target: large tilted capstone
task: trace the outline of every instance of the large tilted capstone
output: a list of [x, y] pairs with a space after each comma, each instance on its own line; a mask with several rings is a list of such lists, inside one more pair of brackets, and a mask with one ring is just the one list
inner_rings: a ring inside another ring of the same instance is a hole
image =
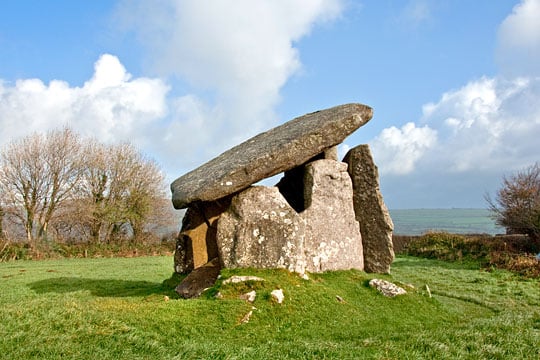
[[[175, 271], [181, 273], [189, 273], [201, 268], [177, 289], [182, 296], [188, 297], [206, 287], [213, 280], [205, 278], [207, 273], [214, 277], [221, 267], [283, 268], [298, 273], [353, 269], [388, 273], [393, 257], [391, 238], [392, 223], [380, 194], [377, 171], [367, 145], [354, 148], [341, 163], [337, 158], [337, 147], [345, 137], [369, 120], [372, 114], [371, 108], [358, 104], [348, 104], [302, 116], [244, 142], [175, 181], [171, 186], [174, 206], [187, 210], [177, 242], [175, 257]], [[284, 171], [284, 176], [276, 186], [253, 186], [257, 181]]]
[[213, 201], [242, 190], [259, 181], [303, 164], [318, 154], [339, 144], [350, 134], [370, 120], [372, 116], [372, 108], [361, 104], [347, 104], [302, 116], [254, 137], [230, 149], [207, 163], [175, 180], [171, 185], [173, 206], [178, 209], [187, 207], [190, 203], [198, 201]]

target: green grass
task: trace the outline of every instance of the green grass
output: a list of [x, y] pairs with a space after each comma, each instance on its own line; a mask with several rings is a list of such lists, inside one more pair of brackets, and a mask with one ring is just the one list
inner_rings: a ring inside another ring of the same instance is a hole
[[[240, 270], [223, 270], [223, 278], [236, 274], [256, 275], [267, 279], [262, 283], [252, 282], [241, 285], [217, 285], [198, 300], [184, 300], [176, 298], [173, 288], [171, 257], [76, 259], [0, 263], [0, 359], [55, 359], [62, 358], [85, 359], [316, 359], [535, 359], [540, 357], [540, 285], [538, 280], [526, 280], [504, 271], [482, 272], [475, 263], [454, 263], [400, 256], [394, 264], [392, 275], [382, 277], [405, 286], [410, 290], [408, 295], [387, 299], [366, 285], [373, 275], [357, 271], [343, 271], [312, 275], [308, 281], [284, 271]], [[237, 299], [237, 295], [253, 288], [257, 290], [257, 298], [253, 305]], [[286, 298], [282, 305], [270, 301], [270, 292], [277, 287], [283, 288]], [[240, 321], [255, 306], [248, 324]], [[218, 291], [224, 296], [221, 300], [212, 296]], [[426, 283], [434, 297], [429, 297], [425, 288]], [[336, 301], [338, 294], [345, 302]]]

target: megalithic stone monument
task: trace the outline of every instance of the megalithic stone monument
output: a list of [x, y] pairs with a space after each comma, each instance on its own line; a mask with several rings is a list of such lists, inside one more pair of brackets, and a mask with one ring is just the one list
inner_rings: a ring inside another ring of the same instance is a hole
[[[174, 266], [177, 272], [188, 273], [209, 263], [227, 267], [283, 268], [299, 273], [346, 269], [364, 270], [364, 263], [369, 260], [363, 250], [363, 233], [358, 214], [357, 182], [377, 173], [361, 174], [351, 170], [351, 165], [337, 160], [337, 146], [349, 135], [370, 120], [373, 113], [370, 107], [360, 104], [345, 104], [299, 117], [243, 142], [174, 181], [171, 185], [173, 205], [177, 208], [188, 208], [178, 240]], [[253, 186], [259, 181], [283, 172], [285, 176], [276, 187]], [[388, 272], [390, 263], [372, 269]], [[391, 262], [390, 257], [385, 255], [381, 261]], [[185, 286], [178, 289], [181, 294], [186, 294]], [[383, 212], [375, 210], [369, 212], [375, 214]], [[368, 206], [381, 206], [374, 202]]]

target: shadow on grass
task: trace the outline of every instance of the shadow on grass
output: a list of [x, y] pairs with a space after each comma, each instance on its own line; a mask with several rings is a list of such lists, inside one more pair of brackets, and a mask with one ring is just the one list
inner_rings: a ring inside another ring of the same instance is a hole
[[174, 275], [161, 283], [157, 283], [145, 281], [136, 281], [112, 279], [94, 279], [74, 277], [67, 277], [53, 278], [37, 281], [29, 284], [29, 287], [38, 294], [51, 293], [56, 293], [60, 294], [81, 291], [89, 291], [92, 295], [100, 297], [143, 297], [153, 295], [161, 295], [176, 296], [174, 289], [179, 280]]

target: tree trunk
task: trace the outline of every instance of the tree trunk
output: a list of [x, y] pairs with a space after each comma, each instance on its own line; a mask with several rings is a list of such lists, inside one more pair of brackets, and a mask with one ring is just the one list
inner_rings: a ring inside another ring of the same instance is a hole
[[133, 243], [137, 244], [142, 241], [143, 227], [141, 223], [136, 221], [131, 221], [130, 223], [132, 228], [133, 234]]
[[28, 242], [32, 247], [34, 246], [33, 227], [33, 222], [30, 220], [28, 220], [25, 225], [25, 228]]
[[100, 242], [100, 236], [102, 225], [102, 221], [98, 220], [93, 220], [91, 225], [90, 232], [91, 237], [93, 242], [96, 244]]
[[3, 221], [5, 213], [4, 212], [3, 208], [0, 205], [0, 240], [5, 238], [3, 228]]

